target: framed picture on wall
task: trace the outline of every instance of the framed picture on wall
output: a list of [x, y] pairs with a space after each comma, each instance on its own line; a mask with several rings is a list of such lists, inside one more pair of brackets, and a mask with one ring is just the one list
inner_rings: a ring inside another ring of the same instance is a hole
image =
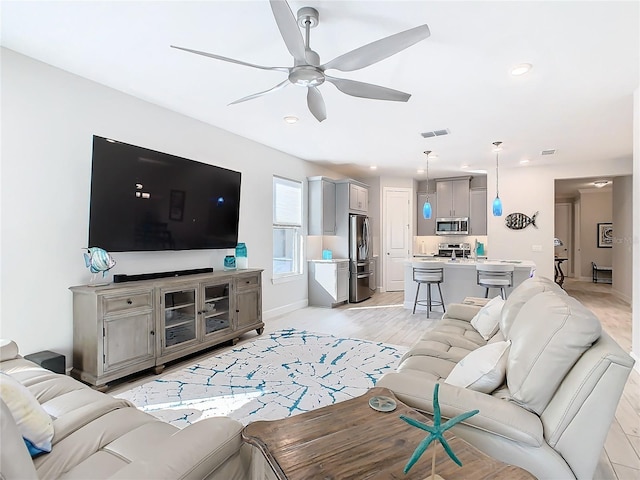
[[613, 228], [612, 223], [597, 223], [597, 248], [611, 248], [613, 243]]

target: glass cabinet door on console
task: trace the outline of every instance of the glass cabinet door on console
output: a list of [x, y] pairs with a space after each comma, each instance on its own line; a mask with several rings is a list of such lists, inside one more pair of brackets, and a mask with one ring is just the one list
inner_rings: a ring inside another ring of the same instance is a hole
[[203, 307], [200, 312], [203, 326], [204, 335], [205, 339], [209, 335], [230, 329], [232, 325], [232, 315], [233, 307], [231, 304], [231, 282], [226, 282], [217, 284], [203, 285]]
[[161, 342], [161, 347], [163, 351], [178, 346], [183, 346], [188, 343], [197, 341], [196, 317], [197, 307], [197, 291], [194, 287], [177, 290], [171, 290], [163, 289], [161, 297], [161, 314], [163, 318], [163, 325]]

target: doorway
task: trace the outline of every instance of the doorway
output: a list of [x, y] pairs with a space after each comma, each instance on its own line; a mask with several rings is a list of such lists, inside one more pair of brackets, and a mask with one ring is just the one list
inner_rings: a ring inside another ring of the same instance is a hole
[[574, 264], [573, 260], [572, 235], [573, 226], [572, 213], [573, 205], [570, 203], [555, 203], [555, 215], [554, 236], [561, 244], [554, 247], [554, 253], [556, 258], [566, 258], [567, 260], [561, 264], [565, 275], [570, 276], [574, 276]]
[[410, 213], [412, 209], [412, 200], [411, 188], [384, 187], [383, 194], [383, 232], [384, 281], [385, 291], [404, 291], [404, 280], [405, 262], [410, 256]]

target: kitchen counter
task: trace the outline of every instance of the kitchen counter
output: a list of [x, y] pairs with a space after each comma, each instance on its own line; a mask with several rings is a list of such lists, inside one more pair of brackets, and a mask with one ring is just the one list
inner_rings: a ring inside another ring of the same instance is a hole
[[[445, 305], [452, 303], [460, 303], [465, 297], [484, 297], [485, 289], [477, 285], [476, 267], [477, 263], [497, 263], [514, 264], [513, 287], [530, 277], [536, 266], [534, 262], [525, 260], [483, 260], [461, 259], [451, 260], [447, 258], [439, 257], [428, 258], [422, 257], [415, 257], [405, 261], [405, 285], [404, 308], [413, 309], [417, 285], [413, 280], [413, 268], [441, 265], [444, 267], [444, 280], [441, 287]], [[426, 300], [426, 286], [420, 288], [419, 300]], [[500, 294], [498, 289], [492, 289], [488, 292], [490, 298]], [[432, 288], [434, 298], [438, 298], [437, 288]], [[418, 305], [416, 310], [425, 310], [424, 306]], [[513, 288], [506, 288], [508, 297]], [[436, 306], [435, 311], [440, 311]]]
[[344, 259], [340, 258], [336, 258], [332, 259], [314, 259], [308, 260], [309, 262], [320, 263], [334, 263], [349, 262], [349, 258]]

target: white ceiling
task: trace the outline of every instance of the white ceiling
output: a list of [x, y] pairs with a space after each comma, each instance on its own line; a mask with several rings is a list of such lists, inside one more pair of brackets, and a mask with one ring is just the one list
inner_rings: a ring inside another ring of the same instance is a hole
[[[521, 159], [530, 159], [530, 166], [561, 162], [602, 161], [632, 156], [632, 94], [639, 84], [640, 2], [535, 1], [531, 2], [330, 1], [289, 1], [293, 13], [305, 5], [320, 11], [320, 24], [311, 31], [311, 46], [325, 62], [360, 46], [426, 22], [432, 36], [398, 54], [362, 70], [348, 73], [333, 71], [334, 76], [373, 83], [413, 94], [408, 103], [369, 100], [347, 96], [328, 83], [321, 86], [329, 118], [319, 124], [306, 109], [306, 89], [292, 86], [257, 99], [228, 107], [233, 100], [268, 89], [285, 79], [284, 73], [250, 68], [170, 49], [170, 43], [266, 66], [292, 66], [292, 60], [281, 37], [267, 1], [69, 1], [2, 1], [2, 46], [306, 160], [324, 162], [350, 176], [367, 176], [370, 164], [378, 166], [377, 174], [425, 178], [415, 172], [425, 164], [423, 150], [433, 150], [439, 157], [429, 162], [432, 176], [461, 175], [463, 163], [471, 170], [491, 169], [495, 161], [491, 142], [504, 141], [500, 164], [516, 167]], [[525, 61], [534, 65], [530, 73], [521, 77], [510, 76], [510, 68]], [[451, 131], [449, 136], [425, 139], [419, 133], [443, 128]], [[282, 121], [286, 114], [301, 118], [294, 126]], [[544, 149], [557, 149], [555, 156], [540, 156]]]

